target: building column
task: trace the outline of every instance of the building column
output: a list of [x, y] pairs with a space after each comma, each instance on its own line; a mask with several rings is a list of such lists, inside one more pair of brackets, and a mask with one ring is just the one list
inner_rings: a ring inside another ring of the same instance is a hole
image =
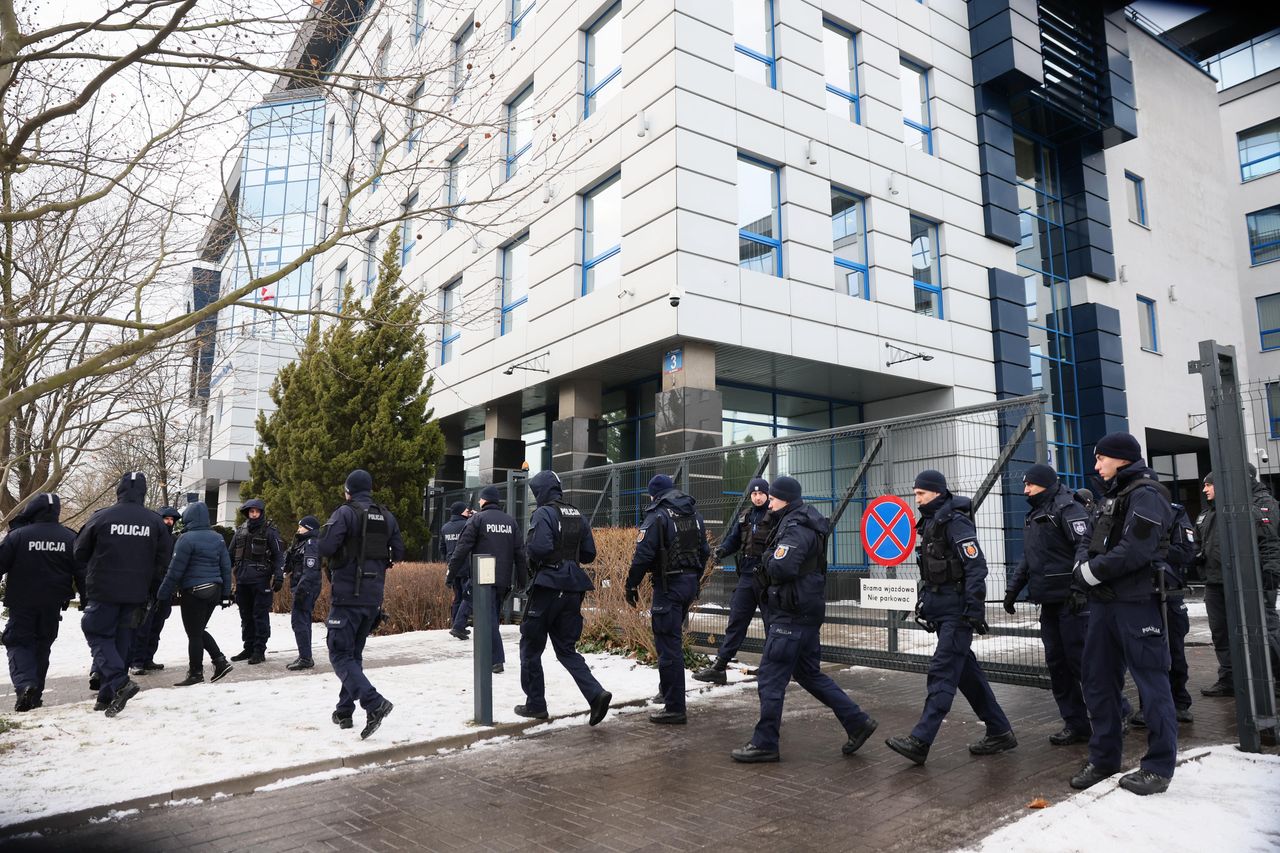
[[453, 426], [441, 423], [444, 440], [444, 453], [436, 468], [434, 484], [437, 488], [446, 491], [454, 491], [465, 487], [465, 465], [462, 446], [462, 433], [461, 426]]
[[219, 484], [216, 516], [213, 523], [231, 527], [237, 527], [240, 521], [238, 514], [241, 505], [240, 492], [241, 483], [237, 481], [224, 481]]
[[506, 481], [510, 470], [519, 470], [525, 460], [525, 446], [521, 434], [521, 408], [519, 397], [508, 400], [495, 402], [486, 407], [485, 422], [485, 436], [479, 447], [480, 484], [484, 485]]
[[[662, 387], [655, 400], [655, 449], [658, 456], [672, 455], [721, 446], [723, 442], [722, 417], [723, 409], [722, 394], [715, 389], [716, 357], [714, 345], [693, 341], [684, 341], [664, 355]], [[688, 493], [705, 506], [715, 506], [713, 502], [722, 496], [724, 456], [720, 455], [683, 465], [683, 473], [676, 481], [676, 487]], [[708, 530], [718, 537], [723, 530], [724, 518], [705, 517]], [[666, 473], [676, 476], [678, 465]]]
[[602, 428], [601, 413], [602, 386], [599, 380], [576, 378], [563, 381], [559, 389], [559, 418], [553, 422], [551, 432], [553, 469], [559, 472], [578, 470], [603, 465], [606, 461], [605, 436]]
[[1120, 315], [1115, 308], [1095, 303], [1087, 303], [1071, 307], [1070, 311], [1076, 358], [1076, 383], [1079, 391], [1078, 410], [1080, 422], [1080, 441], [1085, 462], [1092, 458], [1092, 446], [1105, 434], [1128, 429], [1126, 386], [1120, 332]]

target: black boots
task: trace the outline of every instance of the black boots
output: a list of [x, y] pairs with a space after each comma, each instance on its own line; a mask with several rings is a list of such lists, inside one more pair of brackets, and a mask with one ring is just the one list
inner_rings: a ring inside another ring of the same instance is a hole
[[353, 728], [353, 719], [350, 713], [344, 714], [335, 710], [331, 717], [332, 722], [341, 729], [349, 729]]
[[969, 745], [968, 750], [972, 755], [991, 755], [1014, 749], [1017, 745], [1017, 740], [1011, 729], [1010, 731], [997, 735], [987, 735], [979, 741]]
[[855, 753], [866, 741], [878, 726], [877, 720], [869, 718], [862, 728], [856, 732], [849, 734], [847, 742], [842, 747], [842, 754], [847, 756]]
[[1055, 746], [1063, 746], [1089, 742], [1090, 734], [1076, 731], [1069, 726], [1064, 726], [1063, 730], [1049, 736], [1049, 742]]
[[1138, 770], [1125, 775], [1121, 779], [1119, 783], [1120, 787], [1141, 796], [1164, 792], [1168, 789], [1171, 779], [1167, 778], [1146, 770]]
[[291, 671], [299, 671], [314, 668], [315, 664], [313, 658], [307, 658], [299, 657], [285, 667]]
[[589, 726], [595, 726], [599, 724], [607, 714], [612, 697], [612, 693], [606, 690], [602, 690], [590, 704], [591, 711], [589, 719]]
[[924, 765], [931, 745], [910, 734], [904, 737], [894, 737], [886, 739], [885, 743], [889, 748], [919, 765]]
[[236, 662], [248, 660], [254, 655], [251, 649], [245, 649], [239, 653], [231, 657], [230, 660]]
[[203, 669], [198, 670], [191, 670], [183, 680], [176, 683], [174, 686], [179, 687], [191, 686], [200, 683], [204, 683]]
[[118, 715], [123, 709], [128, 701], [139, 692], [140, 688], [138, 684], [131, 680], [127, 680], [125, 684], [117, 690], [115, 695], [108, 705], [105, 711], [105, 715], [112, 718]]
[[256, 652], [251, 656], [249, 657], [247, 661], [249, 665], [257, 665], [265, 662], [265, 654], [261, 652]]
[[1070, 786], [1075, 789], [1082, 790], [1089, 788], [1114, 774], [1117, 769], [1106, 770], [1088, 762], [1070, 781]]
[[393, 709], [393, 703], [384, 699], [381, 705], [374, 709], [367, 712], [366, 726], [363, 729], [360, 735], [361, 739], [366, 739], [372, 735], [380, 726], [383, 720], [390, 714]]
[[656, 724], [683, 725], [687, 723], [687, 715], [683, 712], [677, 712], [665, 710], [649, 715], [649, 721]]
[[26, 712], [38, 707], [42, 704], [39, 698], [37, 688], [33, 686], [25, 689], [19, 694], [14, 707], [14, 712]]
[[531, 710], [526, 704], [521, 704], [514, 707], [514, 712], [519, 716], [532, 719], [545, 720], [549, 718], [547, 710]]
[[211, 681], [218, 682], [233, 670], [233, 666], [228, 662], [227, 658], [224, 656], [213, 661], [214, 667], [214, 672]]
[[726, 684], [726, 678], [727, 660], [717, 657], [711, 666], [704, 668], [693, 675], [694, 680], [720, 685]]
[[731, 758], [735, 761], [742, 763], [755, 763], [776, 762], [780, 760], [779, 751], [762, 749], [749, 742], [748, 744], [731, 752]]

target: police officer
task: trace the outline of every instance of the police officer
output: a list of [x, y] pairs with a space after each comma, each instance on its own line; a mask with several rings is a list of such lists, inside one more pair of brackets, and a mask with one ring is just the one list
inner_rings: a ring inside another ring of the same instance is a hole
[[523, 533], [515, 519], [503, 510], [500, 490], [491, 484], [480, 491], [479, 511], [466, 520], [448, 564], [447, 577], [465, 578], [466, 597], [460, 604], [451, 633], [456, 637], [464, 628], [472, 610], [470, 564], [472, 553], [494, 556], [496, 573], [493, 591], [494, 614], [492, 624], [493, 674], [504, 672], [505, 654], [498, 625], [504, 601], [514, 581], [522, 585], [527, 581], [528, 567]]
[[65, 611], [77, 591], [83, 599], [85, 588], [85, 569], [74, 557], [75, 532], [59, 523], [60, 500], [57, 494], [41, 493], [31, 499], [0, 544], [0, 579], [6, 579], [4, 603], [8, 610], [8, 620], [0, 639], [6, 648], [10, 673], [16, 696], [15, 712], [23, 712], [41, 707], [51, 648], [59, 633], [60, 611]]
[[261, 499], [251, 499], [241, 504], [240, 513], [246, 519], [236, 530], [229, 547], [236, 586], [235, 595], [241, 619], [243, 651], [231, 657], [232, 661], [247, 660], [251, 666], [265, 662], [265, 650], [271, 632], [270, 619], [273, 593], [283, 587], [284, 550], [276, 526], [265, 518], [265, 505]]
[[1071, 491], [1060, 483], [1056, 471], [1047, 464], [1035, 464], [1024, 473], [1024, 489], [1030, 508], [1025, 520], [1022, 558], [1010, 578], [1003, 603], [1006, 613], [1015, 614], [1015, 602], [1022, 591], [1027, 588], [1029, 600], [1040, 605], [1039, 622], [1052, 691], [1065, 727], [1048, 738], [1052, 745], [1065, 745], [1087, 742], [1091, 729], [1080, 685], [1084, 640], [1088, 622], [1088, 612], [1072, 605], [1070, 599], [1073, 567], [1086, 558], [1093, 525], [1084, 506]]
[[[172, 600], [152, 596], [154, 600], [148, 606], [138, 630], [135, 635], [130, 664], [132, 675], [144, 675], [150, 672], [164, 670], [164, 665], [154, 661], [163, 627], [172, 612]], [[171, 535], [176, 541], [175, 526], [181, 515], [174, 507], [166, 506], [157, 511]]]
[[922, 584], [916, 611], [929, 630], [938, 632], [938, 643], [928, 668], [926, 702], [919, 722], [908, 736], [886, 739], [888, 747], [922, 766], [944, 718], [951, 708], [957, 689], [963, 694], [986, 727], [985, 737], [967, 747], [972, 755], [989, 755], [1013, 749], [1018, 745], [1010, 723], [995, 698], [984, 673], [971, 649], [973, 634], [985, 635], [989, 630], [984, 614], [987, 566], [976, 537], [970, 498], [951, 494], [943, 474], [935, 470], [924, 470], [916, 478], [913, 491], [919, 512], [917, 552]]
[[297, 658], [285, 667], [289, 670], [296, 671], [314, 668], [314, 661], [312, 655], [312, 623], [315, 605], [322, 586], [317, 536], [320, 525], [316, 516], [308, 515], [299, 520], [294, 540], [286, 555], [285, 571], [290, 573], [290, 588], [292, 596], [291, 623], [297, 645]]
[[141, 621], [147, 598], [167, 569], [173, 546], [172, 537], [159, 516], [145, 507], [146, 479], [142, 472], [133, 472], [123, 476], [116, 489], [117, 503], [94, 513], [77, 535], [74, 552], [76, 560], [86, 565], [86, 604], [81, 626], [93, 654], [93, 670], [99, 677], [98, 700], [94, 708], [113, 718], [139, 690], [139, 685], [128, 678], [126, 659], [136, 630]]
[[[456, 501], [450, 506], [451, 518], [441, 526], [441, 548], [444, 561], [447, 565], [456, 546], [458, 538], [471, 512], [464, 502]], [[456, 632], [453, 626], [458, 610], [465, 598], [465, 583], [457, 578], [452, 578], [447, 575], [446, 581], [453, 594], [450, 610], [450, 633], [461, 640], [469, 639], [470, 635], [466, 629], [464, 620], [462, 630]]]
[[750, 504], [734, 520], [715, 552], [717, 562], [736, 552], [740, 552], [737, 562], [737, 583], [731, 597], [729, 615], [721, 645], [716, 658], [711, 665], [692, 676], [695, 680], [719, 684], [725, 684], [727, 664], [734, 657], [741, 646], [756, 610], [760, 607], [765, 623], [766, 638], [768, 634], [768, 619], [764, 609], [764, 588], [756, 572], [760, 564], [765, 545], [773, 528], [773, 518], [769, 510], [769, 484], [764, 478], [753, 478], [748, 486]]
[[537, 719], [547, 719], [544, 676], [541, 659], [549, 636], [558, 661], [571, 675], [590, 707], [589, 725], [596, 726], [607, 714], [612, 695], [599, 684], [576, 647], [583, 625], [580, 607], [584, 593], [595, 588], [581, 565], [594, 562], [596, 549], [589, 522], [574, 505], [564, 501], [560, 479], [553, 471], [547, 470], [537, 474], [528, 483], [538, 505], [532, 515], [527, 547], [529, 563], [533, 574], [529, 589], [529, 597], [520, 628], [521, 685], [526, 697], [525, 703], [514, 707], [517, 715]]
[[758, 676], [760, 716], [750, 743], [730, 753], [735, 761], [747, 763], [779, 761], [779, 733], [786, 689], [791, 678], [833, 711], [848, 735], [841, 752], [849, 756], [860, 748], [877, 727], [877, 722], [866, 714], [831, 678], [821, 671], [820, 630], [825, 616], [826, 550], [830, 529], [829, 521], [813, 507], [802, 502], [800, 482], [787, 476], [777, 478], [769, 488], [768, 507], [776, 519], [762, 563], [768, 582], [766, 597], [770, 623]]
[[625, 595], [628, 604], [634, 608], [639, 602], [639, 585], [646, 574], [652, 574], [653, 592], [651, 610], [651, 622], [658, 657], [659, 691], [664, 703], [664, 710], [649, 716], [651, 722], [662, 724], [683, 724], [687, 723], [682, 635], [685, 618], [698, 594], [702, 575], [711, 553], [702, 516], [696, 509], [695, 498], [675, 489], [672, 477], [660, 473], [650, 480], [647, 490], [651, 500], [645, 510], [626, 583]]
[[1122, 687], [1126, 666], [1137, 687], [1148, 731], [1148, 748], [1140, 769], [1121, 777], [1120, 786], [1136, 794], [1145, 795], [1166, 791], [1173, 775], [1177, 746], [1177, 725], [1169, 678], [1170, 658], [1158, 597], [1156, 572], [1164, 571], [1173, 514], [1167, 492], [1144, 462], [1138, 441], [1129, 433], [1117, 432], [1104, 435], [1095, 446], [1095, 469], [1107, 486], [1101, 504], [1096, 511], [1088, 561], [1077, 565], [1072, 582], [1090, 594], [1090, 619], [1085, 643], [1084, 696], [1092, 724], [1088, 763], [1069, 781], [1072, 788], [1085, 789], [1119, 771], [1123, 756]]
[[[1171, 503], [1174, 519], [1169, 531], [1169, 546], [1164, 570], [1163, 609], [1171, 658], [1169, 676], [1177, 723], [1194, 722], [1190, 708], [1192, 700], [1187, 688], [1189, 671], [1185, 653], [1185, 639], [1190, 630], [1189, 617], [1184, 598], [1187, 568], [1194, 563], [1197, 552], [1197, 535], [1183, 504]], [[1141, 709], [1130, 717], [1131, 724], [1139, 729], [1146, 726], [1145, 717]]]
[[390, 510], [372, 501], [372, 476], [364, 469], [355, 469], [346, 478], [344, 495], [346, 502], [335, 510], [319, 534], [318, 551], [329, 561], [331, 605], [326, 623], [328, 630], [327, 642], [330, 661], [341, 683], [339, 699], [331, 720], [342, 729], [352, 728], [355, 703], [359, 702], [366, 712], [366, 724], [361, 733], [362, 740], [371, 736], [393, 709], [393, 704], [378, 693], [363, 672], [362, 655], [367, 638], [379, 621], [384, 594], [385, 575], [393, 562], [403, 560], [405, 551], [397, 521]]

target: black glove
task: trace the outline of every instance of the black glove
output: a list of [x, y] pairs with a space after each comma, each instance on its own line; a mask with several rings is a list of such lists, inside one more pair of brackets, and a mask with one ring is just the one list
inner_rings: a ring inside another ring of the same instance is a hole
[[1088, 594], [1082, 590], [1076, 588], [1072, 588], [1066, 602], [1066, 606], [1069, 613], [1073, 615], [1077, 615], [1088, 608]]
[[714, 554], [714, 559], [718, 562], [723, 561], [727, 555], [723, 550], [717, 548]]
[[283, 578], [281, 575], [277, 575], [272, 578], [270, 586], [272, 592], [279, 592], [283, 586]]
[[234, 602], [234, 591], [232, 593], [222, 598], [220, 604], [221, 608], [225, 609], [231, 606]]
[[69, 609], [71, 603], [71, 599], [67, 599], [62, 605], [61, 610], [64, 612]]
[[1013, 615], [1016, 611], [1014, 605], [1016, 598], [1016, 594], [1010, 591], [1005, 594], [1003, 601], [1003, 607], [1006, 613]]
[[973, 630], [977, 635], [986, 635], [989, 631], [989, 626], [984, 617], [972, 617], [966, 616], [964, 620]]
[[84, 598], [80, 597], [77, 602], [77, 611], [83, 612], [85, 608], [86, 603]]
[[635, 587], [627, 587], [625, 590], [625, 598], [626, 602], [629, 606], [634, 608], [638, 606], [639, 598], [639, 590]]

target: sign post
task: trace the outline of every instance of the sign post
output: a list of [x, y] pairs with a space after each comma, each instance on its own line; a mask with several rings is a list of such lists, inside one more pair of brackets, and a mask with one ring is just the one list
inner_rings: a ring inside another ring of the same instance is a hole
[[472, 570], [472, 596], [474, 631], [473, 643], [474, 719], [478, 725], [493, 725], [492, 700], [492, 636], [494, 615], [493, 588], [496, 578], [496, 559], [490, 555], [473, 555]]
[[[916, 535], [912, 509], [904, 500], [895, 495], [884, 495], [869, 502], [863, 515], [861, 527], [861, 538], [864, 550], [872, 562], [891, 568], [905, 561], [913, 552]], [[903, 611], [909, 612], [914, 609], [917, 593], [916, 581], [911, 580], [886, 579], [882, 580], [864, 580], [860, 586], [859, 602], [862, 607], [887, 610], [888, 650], [892, 652], [898, 651], [897, 625], [900, 618], [897, 614]]]

